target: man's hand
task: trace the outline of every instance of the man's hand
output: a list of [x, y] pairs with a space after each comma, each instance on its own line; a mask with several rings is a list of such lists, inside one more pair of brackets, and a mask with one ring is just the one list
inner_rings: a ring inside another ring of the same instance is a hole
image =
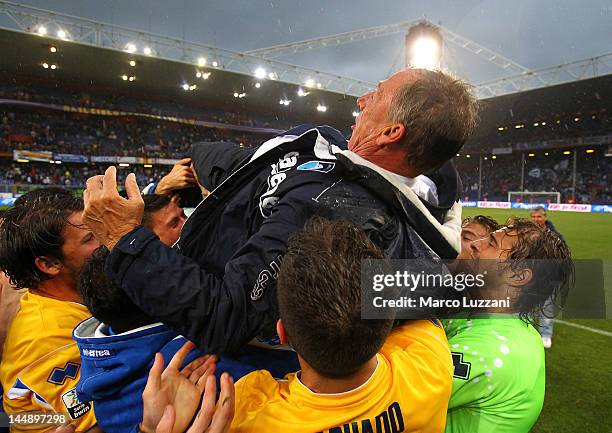
[[85, 208], [84, 213], [84, 220], [97, 239], [110, 250], [126, 234], [141, 224], [144, 208], [144, 202], [141, 196], [134, 173], [130, 173], [126, 178], [125, 187], [129, 199], [124, 198], [118, 195], [116, 177], [116, 167], [110, 166], [103, 175], [93, 176], [87, 180], [87, 187], [84, 193]]
[[193, 343], [187, 342], [173, 357], [164, 371], [162, 355], [158, 353], [150, 371], [149, 376], [143, 395], [144, 408], [143, 413], [143, 421], [140, 427], [143, 432], [153, 432], [160, 421], [167, 406], [173, 406], [174, 419], [173, 426], [169, 432], [180, 433], [184, 432], [194, 415], [205, 387], [206, 381], [210, 375], [214, 379], [217, 358], [213, 355], [206, 355], [193, 361], [179, 372], [179, 369], [185, 358], [195, 347]]
[[[235, 399], [234, 390], [234, 384], [231, 377], [228, 373], [224, 373], [221, 377], [221, 390], [219, 399], [215, 405], [216, 385], [215, 376], [209, 376], [206, 381], [204, 396], [200, 409], [192, 425], [186, 433], [226, 433], [229, 429], [234, 416]], [[175, 431], [176, 423], [176, 408], [169, 404], [165, 409], [162, 417], [154, 433], [170, 433]]]
[[173, 167], [170, 173], [169, 173], [160, 180], [155, 190], [155, 194], [168, 195], [173, 191], [190, 187], [197, 186], [197, 182], [192, 168], [191, 167], [191, 158], [184, 158], [176, 163]]

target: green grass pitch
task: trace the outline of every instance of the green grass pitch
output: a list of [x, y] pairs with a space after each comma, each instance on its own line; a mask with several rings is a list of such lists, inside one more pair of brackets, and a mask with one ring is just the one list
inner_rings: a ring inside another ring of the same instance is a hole
[[[582, 432], [597, 433], [612, 432], [612, 390], [612, 337], [595, 333], [561, 324], [555, 324], [552, 348], [546, 351], [546, 396], [543, 410], [532, 432], [541, 433], [567, 433]], [[564, 236], [569, 244], [573, 257], [579, 259], [612, 259], [612, 214], [602, 214], [563, 212], [548, 212], [549, 218]], [[529, 218], [529, 212], [525, 210], [508, 210], [464, 208], [463, 217], [481, 214], [488, 215], [502, 222], [511, 216]], [[572, 320], [572, 322], [612, 333], [612, 320]], [[605, 279], [606, 288], [609, 295], [611, 289], [612, 275], [608, 272]], [[612, 302], [612, 296], [607, 296], [608, 302]]]

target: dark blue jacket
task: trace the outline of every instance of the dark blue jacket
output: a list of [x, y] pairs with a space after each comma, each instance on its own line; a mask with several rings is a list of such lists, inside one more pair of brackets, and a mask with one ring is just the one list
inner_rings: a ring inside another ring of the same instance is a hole
[[276, 301], [276, 281], [289, 234], [301, 229], [311, 216], [318, 215], [333, 219], [346, 218], [360, 225], [389, 258], [441, 257], [448, 259], [455, 258], [460, 248], [460, 179], [451, 162], [427, 176], [437, 184], [439, 205], [434, 206], [421, 200], [405, 184], [399, 184], [377, 167], [353, 153], [341, 150], [347, 143], [338, 132], [326, 127], [288, 133], [270, 140], [254, 151], [223, 143], [205, 143], [194, 145], [193, 160], [200, 181], [211, 193], [196, 209], [187, 221], [178, 244], [171, 248], [164, 246], [152, 232], [141, 226], [124, 236], [111, 252], [106, 263], [106, 272], [144, 312], [155, 319], [167, 324], [199, 345], [202, 351], [216, 353], [237, 350], [254, 337], [275, 338], [274, 326], [278, 316]]

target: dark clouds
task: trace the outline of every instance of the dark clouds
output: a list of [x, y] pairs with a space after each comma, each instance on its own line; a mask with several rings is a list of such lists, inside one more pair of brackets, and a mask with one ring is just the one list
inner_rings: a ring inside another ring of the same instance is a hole
[[[514, 0], [510, 1], [448, 0], [242, 0], [238, 1], [166, 0], [59, 0], [53, 1], [25, 0], [30, 5], [128, 27], [242, 51], [386, 24], [417, 19], [425, 17], [502, 54], [531, 69], [536, 69], [612, 52], [612, 0]], [[384, 79], [390, 72], [403, 64], [401, 49], [403, 36], [397, 35], [278, 59], [328, 72], [374, 82]], [[462, 76], [475, 83], [503, 77], [506, 73], [453, 46], [447, 48], [449, 66]]]

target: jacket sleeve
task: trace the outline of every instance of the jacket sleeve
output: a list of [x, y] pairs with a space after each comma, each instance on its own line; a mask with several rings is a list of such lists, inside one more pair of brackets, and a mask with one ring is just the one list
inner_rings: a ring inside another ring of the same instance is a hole
[[227, 142], [201, 142], [192, 144], [191, 156], [194, 168], [198, 177], [199, 182], [210, 191], [214, 190], [220, 184], [232, 173], [251, 157], [255, 150], [251, 148], [243, 148], [236, 144]]
[[113, 249], [106, 262], [106, 274], [124, 290], [137, 306], [153, 318], [170, 326], [194, 342], [206, 353], [234, 352], [254, 337], [268, 318], [276, 312], [276, 280], [289, 234], [302, 228], [311, 211], [305, 207], [310, 206], [306, 200], [298, 201], [280, 200], [270, 217], [264, 221], [260, 228], [233, 257], [226, 265], [223, 276], [214, 275], [180, 252], [161, 243], [153, 233], [142, 226], [125, 235]]

